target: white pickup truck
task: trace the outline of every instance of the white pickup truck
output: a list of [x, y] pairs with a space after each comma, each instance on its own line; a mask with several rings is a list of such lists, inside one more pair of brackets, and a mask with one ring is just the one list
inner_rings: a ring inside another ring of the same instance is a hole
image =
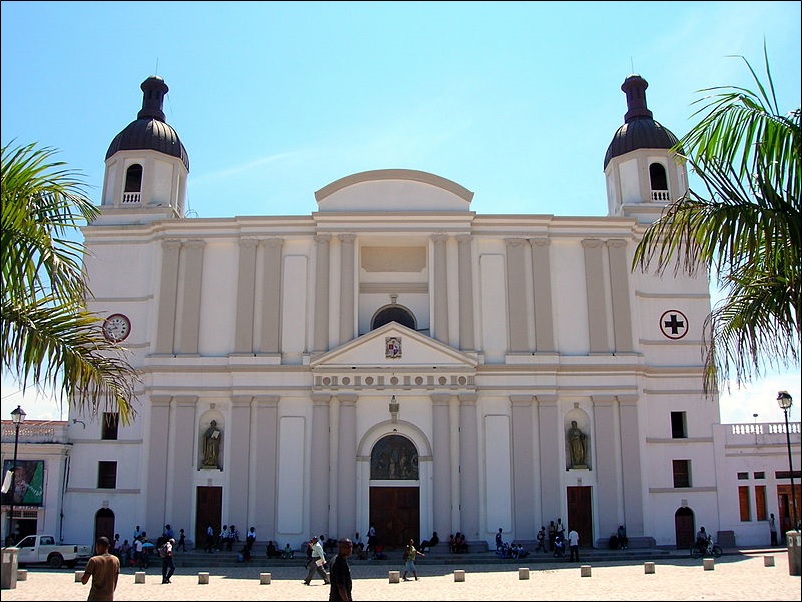
[[18, 555], [18, 565], [47, 563], [50, 567], [58, 569], [64, 566], [73, 568], [79, 560], [85, 560], [92, 556], [92, 546], [82, 545], [57, 544], [53, 535], [29, 535], [22, 539], [16, 546], [19, 550]]

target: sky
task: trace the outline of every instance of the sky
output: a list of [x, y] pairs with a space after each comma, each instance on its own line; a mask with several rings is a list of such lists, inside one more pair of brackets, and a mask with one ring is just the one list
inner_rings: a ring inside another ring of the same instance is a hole
[[[622, 125], [627, 102], [620, 86], [628, 75], [638, 73], [650, 83], [645, 96], [656, 120], [681, 138], [694, 124], [702, 90], [719, 86], [755, 87], [742, 55], [765, 82], [764, 42], [781, 112], [800, 107], [800, 2], [1, 2], [0, 108], [3, 145], [36, 144], [57, 149], [56, 158], [82, 174], [91, 198], [99, 205], [106, 152], [113, 137], [135, 118], [142, 101], [141, 83], [152, 74], [163, 78], [169, 89], [164, 106], [167, 122], [175, 128], [190, 157], [186, 213], [191, 217], [227, 217], [247, 215], [307, 215], [317, 210], [314, 192], [345, 176], [374, 169], [415, 169], [440, 175], [475, 192], [471, 210], [481, 214], [540, 214], [599, 216], [608, 213], [602, 160], [614, 133]], [[739, 390], [734, 384], [720, 396], [722, 423], [784, 420], [775, 400], [778, 390], [787, 390], [795, 400], [790, 419], [800, 420], [800, 371], [798, 366], [772, 373]], [[2, 415], [5, 419], [18, 403], [33, 419], [66, 419], [66, 412], [51, 400], [19, 395], [17, 386], [3, 374]]]

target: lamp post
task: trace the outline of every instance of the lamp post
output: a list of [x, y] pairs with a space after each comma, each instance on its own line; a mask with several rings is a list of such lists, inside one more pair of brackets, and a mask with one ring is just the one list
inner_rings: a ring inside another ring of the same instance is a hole
[[18, 447], [18, 442], [20, 426], [24, 422], [26, 414], [18, 404], [16, 409], [11, 412], [12, 419], [15, 429], [15, 437], [13, 461], [12, 467], [10, 489], [11, 496], [10, 499], [9, 522], [9, 526], [7, 535], [7, 539], [11, 545], [15, 545], [13, 528], [14, 524], [14, 506], [16, 490], [15, 486], [16, 470]]
[[784, 412], [785, 422], [785, 429], [787, 445], [789, 468], [789, 472], [791, 487], [791, 529], [797, 529], [797, 510], [794, 481], [792, 457], [788, 417], [788, 412], [792, 405], [792, 396], [786, 391], [778, 391], [777, 402]]

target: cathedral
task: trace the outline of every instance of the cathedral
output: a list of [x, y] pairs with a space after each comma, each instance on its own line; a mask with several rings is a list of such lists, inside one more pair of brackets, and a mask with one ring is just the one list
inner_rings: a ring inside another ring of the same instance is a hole
[[707, 276], [657, 275], [632, 269], [633, 253], [646, 228], [688, 187], [687, 168], [671, 151], [678, 138], [654, 118], [646, 103], [647, 81], [633, 74], [622, 83], [626, 112], [603, 157], [608, 212], [604, 217], [472, 213], [470, 182], [457, 183], [437, 174], [394, 168], [348, 174], [314, 192], [318, 210], [308, 215], [262, 215], [209, 218], [188, 217], [185, 204], [191, 156], [161, 110], [168, 87], [159, 76], [142, 82], [142, 105], [135, 119], [114, 136], [106, 154], [100, 216], [84, 228], [90, 310], [104, 316], [103, 335], [120, 345], [141, 375], [134, 423], [123, 425], [113, 412], [88, 422], [76, 413], [68, 422], [69, 462], [64, 469], [61, 535], [67, 541], [84, 541], [88, 534], [130, 533], [136, 524], [156, 536], [167, 522], [200, 543], [208, 527], [234, 523], [242, 533], [253, 525], [261, 541], [289, 542], [295, 548], [312, 535], [352, 536], [374, 527], [383, 546], [461, 531], [471, 547], [491, 547], [500, 528], [506, 541], [533, 542], [540, 527], [558, 519], [579, 532], [582, 545], [604, 546], [620, 524], [626, 526], [631, 546], [688, 546], [700, 524], [715, 532], [738, 518], [738, 508], [723, 505], [712, 434], [719, 421], [718, 397], [703, 395], [702, 330], [711, 306]]

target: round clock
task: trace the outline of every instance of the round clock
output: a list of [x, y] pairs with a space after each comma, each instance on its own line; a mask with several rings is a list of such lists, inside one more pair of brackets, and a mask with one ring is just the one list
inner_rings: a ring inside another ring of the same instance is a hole
[[106, 318], [102, 327], [104, 337], [111, 342], [120, 342], [127, 338], [131, 330], [131, 324], [129, 318], [122, 314], [113, 314]]

